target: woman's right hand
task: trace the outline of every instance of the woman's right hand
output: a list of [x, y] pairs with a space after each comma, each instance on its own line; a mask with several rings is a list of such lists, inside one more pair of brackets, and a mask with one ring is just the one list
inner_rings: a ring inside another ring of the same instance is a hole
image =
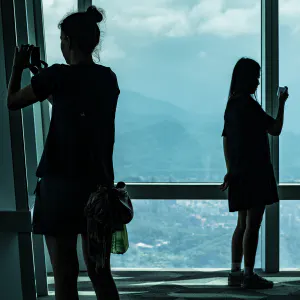
[[228, 188], [229, 184], [229, 176], [230, 176], [228, 172], [224, 177], [224, 181], [222, 185], [220, 186], [220, 190], [223, 191], [224, 191]]

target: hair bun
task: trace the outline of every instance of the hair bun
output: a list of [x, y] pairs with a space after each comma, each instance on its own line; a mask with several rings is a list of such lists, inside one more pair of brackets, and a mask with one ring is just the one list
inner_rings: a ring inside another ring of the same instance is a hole
[[89, 16], [90, 17], [95, 18], [93, 19], [97, 22], [95, 23], [100, 23], [103, 19], [103, 13], [100, 11], [94, 6], [90, 6], [90, 8], [89, 6], [86, 12]]

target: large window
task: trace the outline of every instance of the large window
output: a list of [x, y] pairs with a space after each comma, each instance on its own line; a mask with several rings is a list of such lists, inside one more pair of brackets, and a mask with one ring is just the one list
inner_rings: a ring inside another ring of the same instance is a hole
[[[112, 68], [117, 74], [121, 90], [116, 119], [116, 138], [114, 161], [116, 179], [128, 182], [187, 182], [221, 182], [226, 171], [222, 143], [223, 116], [233, 68], [237, 60], [244, 56], [253, 58], [261, 64], [261, 2], [268, 7], [267, 24], [276, 25], [277, 20], [272, 13], [276, 12], [272, 1], [246, 0], [200, 0], [194, 1], [176, 0], [93, 0], [93, 4], [104, 9], [106, 13], [106, 21], [100, 24], [101, 33], [100, 62], [95, 55], [95, 61]], [[130, 247], [125, 256], [112, 255], [112, 267], [177, 267], [228, 268], [230, 264], [230, 242], [237, 218], [236, 214], [228, 213], [227, 200], [133, 200], [136, 214], [133, 222], [128, 225]], [[300, 47], [300, 2], [292, 0], [279, 0], [279, 86], [289, 85], [290, 97], [287, 101], [284, 126], [280, 139], [280, 152], [279, 178], [281, 183], [300, 183], [300, 130], [298, 124], [297, 86], [300, 61], [297, 54]], [[299, 244], [297, 235], [300, 205], [298, 200], [283, 200], [280, 204], [280, 268], [299, 268], [300, 258], [296, 255]], [[61, 53], [58, 23], [67, 14], [77, 9], [77, 0], [42, 0], [43, 4], [47, 60], [49, 64], [65, 62]], [[265, 223], [274, 225], [274, 236], [278, 234], [276, 219], [268, 218]], [[261, 267], [261, 241], [257, 255], [256, 267]], [[267, 231], [265, 238], [274, 243], [272, 231]], [[276, 55], [272, 59], [272, 67], [276, 67], [277, 59]], [[145, 185], [152, 191], [160, 187]], [[272, 70], [267, 70], [266, 75], [272, 77]], [[258, 89], [258, 99], [261, 103], [261, 91]], [[143, 193], [140, 198], [152, 198]], [[203, 198], [201, 185], [199, 198]], [[190, 191], [186, 198], [194, 197]], [[174, 185], [167, 185], [170, 192]], [[290, 193], [294, 186], [286, 188]], [[169, 197], [164, 194], [158, 197], [165, 198]], [[217, 197], [209, 194], [208, 199]], [[132, 187], [139, 190], [139, 184]]]
[[[245, 56], [261, 61], [260, 3], [256, 0], [222, 1], [166, 1], [151, 0], [147, 1], [95, 0], [93, 4], [106, 10], [106, 23], [100, 24], [102, 39], [99, 63], [110, 66], [117, 74], [121, 91], [116, 118], [116, 140], [114, 158], [116, 180], [123, 180], [127, 182], [221, 182], [226, 172], [222, 144], [223, 117], [233, 68], [238, 59]], [[125, 256], [113, 255], [112, 260], [113, 267], [215, 268], [228, 268], [230, 264], [231, 239], [238, 215], [228, 212], [227, 200], [133, 200], [136, 214], [134, 220], [128, 226], [130, 247]], [[65, 63], [59, 48], [59, 30], [56, 24], [68, 13], [75, 9], [77, 1], [44, 0], [44, 13], [46, 45], [48, 64]], [[259, 244], [256, 267], [261, 267], [261, 242]], [[262, 99], [258, 90], [258, 99]]]
[[291, 182], [295, 183], [300, 182], [300, 137], [299, 110], [300, 106], [298, 100], [300, 95], [299, 86], [299, 75], [300, 61], [299, 57], [300, 41], [299, 37], [300, 33], [299, 29], [300, 5], [300, 1], [294, 1], [280, 0], [279, 3], [279, 73], [279, 83], [281, 86], [288, 85], [290, 97], [287, 101], [285, 113], [284, 127], [280, 139], [280, 182]]
[[101, 27], [104, 32], [101, 56], [101, 63], [110, 66], [117, 74], [121, 90], [116, 121], [116, 140], [114, 160], [116, 179], [131, 182], [217, 182], [222, 181], [225, 171], [221, 134], [223, 127], [223, 116], [228, 94], [232, 71], [235, 63], [241, 56], [247, 56], [260, 61], [261, 46], [260, 21], [260, 2], [256, 0], [222, 1], [203, 0], [199, 1], [152, 1], [94, 0], [94, 4], [105, 9], [108, 21]]
[[[237, 214], [229, 213], [227, 202], [222, 200], [133, 200], [134, 207], [137, 212], [132, 222], [127, 226], [128, 230], [130, 246], [128, 252], [124, 255], [112, 255], [111, 259], [113, 268], [229, 268], [231, 261], [231, 239], [237, 220]], [[259, 242], [255, 268], [261, 268], [261, 242]]]
[[[299, 56], [300, 42], [299, 38], [300, 34], [299, 28], [300, 6], [300, 1], [295, 1], [279, 0], [279, 82], [280, 86], [288, 85], [290, 95], [286, 105], [283, 131], [280, 137], [280, 181], [286, 183], [300, 183], [300, 137], [299, 110], [300, 106], [298, 100], [300, 95], [299, 88], [299, 75], [300, 61]], [[280, 268], [300, 268], [300, 263], [299, 248], [300, 240], [298, 234], [300, 227], [300, 221], [299, 216], [300, 208], [299, 201], [295, 200], [283, 200], [280, 205]]]
[[300, 256], [299, 252], [300, 242], [299, 236], [300, 224], [300, 202], [297, 200], [286, 200], [281, 202], [280, 209], [280, 222], [281, 226], [280, 231], [280, 268], [300, 268]]

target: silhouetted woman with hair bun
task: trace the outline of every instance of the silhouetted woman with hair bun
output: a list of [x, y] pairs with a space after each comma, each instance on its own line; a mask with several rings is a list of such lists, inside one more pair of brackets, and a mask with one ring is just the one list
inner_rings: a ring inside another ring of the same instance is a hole
[[18, 110], [39, 101], [49, 100], [52, 104], [52, 116], [48, 134], [43, 153], [36, 174], [41, 180], [37, 183], [36, 198], [33, 216], [33, 233], [45, 235], [54, 274], [56, 300], [78, 300], [77, 280], [79, 273], [79, 266], [77, 254], [77, 243], [78, 233], [82, 236], [83, 253], [88, 272], [98, 299], [105, 300], [116, 300], [120, 298], [111, 273], [110, 264], [111, 241], [112, 235], [106, 240], [106, 254], [105, 267], [96, 271], [96, 265], [90, 258], [88, 254], [87, 221], [84, 214], [84, 209], [91, 193], [95, 191], [98, 184], [109, 186], [114, 184], [113, 153], [115, 130], [115, 114], [120, 91], [116, 75], [110, 68], [94, 63], [92, 55], [100, 41], [100, 31], [98, 25], [104, 18], [104, 12], [91, 5], [86, 12], [72, 13], [59, 23], [61, 44], [61, 50], [67, 64], [55, 64], [41, 71], [36, 75], [32, 77], [31, 84], [23, 89], [17, 89], [15, 81], [20, 79], [22, 72], [28, 65], [28, 59], [32, 46], [24, 45], [21, 49], [16, 51], [12, 78], [8, 95], [8, 107], [12, 110]]
[[[236, 64], [233, 71], [228, 101], [224, 118], [225, 122], [223, 133], [224, 152], [227, 170], [221, 189], [225, 190], [229, 187], [228, 195], [229, 211], [234, 212], [238, 211], [238, 221], [232, 239], [232, 267], [228, 277], [228, 286], [240, 286], [251, 289], [273, 288], [273, 282], [265, 279], [254, 273], [255, 258], [258, 244], [259, 231], [266, 205], [270, 205], [279, 201], [276, 183], [270, 156], [268, 133], [275, 136], [280, 135], [283, 125], [283, 119], [285, 102], [288, 97], [287, 90], [279, 96], [279, 108], [277, 118], [273, 118], [264, 111], [254, 96], [259, 85], [260, 67], [256, 61], [248, 58], [241, 58]], [[241, 264], [244, 255], [245, 272], [241, 272]]]

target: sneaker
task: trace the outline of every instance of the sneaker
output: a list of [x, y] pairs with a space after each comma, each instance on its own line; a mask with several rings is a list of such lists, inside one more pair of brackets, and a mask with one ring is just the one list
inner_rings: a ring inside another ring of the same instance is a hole
[[244, 275], [244, 272], [242, 271], [237, 271], [233, 272], [231, 271], [228, 275], [228, 286], [235, 287], [239, 286], [240, 287], [242, 283]]
[[269, 281], [255, 273], [252, 275], [248, 276], [244, 276], [243, 282], [242, 283], [242, 287], [246, 289], [268, 289], [273, 288], [274, 284], [272, 281]]

